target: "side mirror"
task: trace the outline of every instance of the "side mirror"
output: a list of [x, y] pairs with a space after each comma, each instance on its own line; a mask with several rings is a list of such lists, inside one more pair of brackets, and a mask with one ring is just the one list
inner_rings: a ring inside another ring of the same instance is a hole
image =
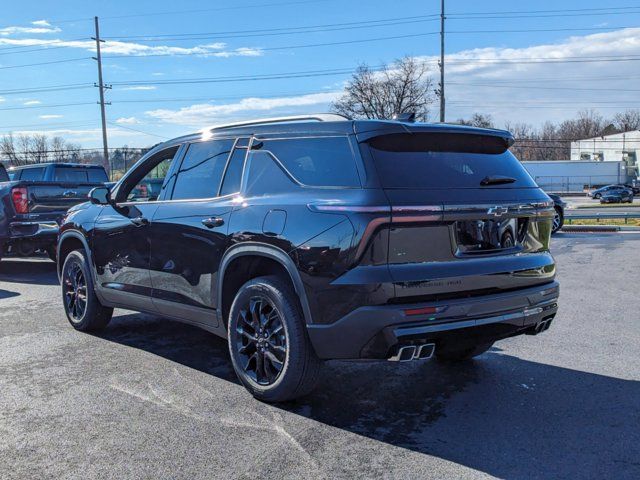
[[111, 203], [110, 192], [109, 188], [105, 187], [94, 187], [89, 193], [88, 198], [92, 204], [104, 205], [108, 205]]

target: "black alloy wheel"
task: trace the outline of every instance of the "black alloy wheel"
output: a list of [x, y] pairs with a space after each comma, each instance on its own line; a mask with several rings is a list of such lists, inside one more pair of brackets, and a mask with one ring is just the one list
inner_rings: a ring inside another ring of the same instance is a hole
[[87, 284], [85, 276], [81, 266], [77, 263], [70, 263], [64, 271], [63, 280], [63, 292], [66, 308], [71, 322], [78, 323], [82, 321], [87, 307]]
[[250, 378], [260, 385], [265, 386], [272, 385], [278, 378], [283, 369], [287, 354], [287, 334], [283, 324], [281, 315], [267, 296], [253, 296], [243, 307], [239, 312], [236, 330], [235, 345], [241, 361], [241, 366]]

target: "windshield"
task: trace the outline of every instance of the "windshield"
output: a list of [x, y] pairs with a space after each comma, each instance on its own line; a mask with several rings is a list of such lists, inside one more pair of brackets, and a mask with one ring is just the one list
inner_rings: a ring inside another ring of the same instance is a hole
[[[506, 147], [479, 141], [470, 145], [463, 135], [458, 135], [461, 140], [460, 145], [448, 138], [445, 144], [438, 142], [437, 136], [430, 134], [415, 134], [411, 135], [391, 135], [374, 138], [368, 144], [383, 188], [432, 189], [465, 188], [535, 188], [537, 185], [521, 164]], [[444, 147], [448, 151], [441, 151]]]

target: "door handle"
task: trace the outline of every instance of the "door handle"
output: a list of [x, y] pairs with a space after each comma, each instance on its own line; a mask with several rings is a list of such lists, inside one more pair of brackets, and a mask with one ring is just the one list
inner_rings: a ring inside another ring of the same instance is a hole
[[208, 228], [212, 228], [221, 226], [225, 223], [224, 222], [223, 218], [219, 217], [212, 217], [204, 219], [201, 222], [204, 226]]
[[144, 226], [149, 224], [149, 220], [148, 219], [141, 216], [133, 218], [130, 219], [130, 221], [136, 226]]
[[63, 196], [66, 197], [70, 197], [77, 196], [77, 192], [76, 191], [68, 190], [64, 192], [63, 191]]

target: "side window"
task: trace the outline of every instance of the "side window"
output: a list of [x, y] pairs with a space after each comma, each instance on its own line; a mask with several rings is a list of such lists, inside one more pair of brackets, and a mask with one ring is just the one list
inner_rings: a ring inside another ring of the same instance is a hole
[[128, 187], [123, 184], [123, 190], [118, 192], [117, 202], [127, 201], [128, 202], [143, 202], [156, 201], [161, 194], [164, 181], [172, 161], [179, 147], [173, 147], [154, 156], [154, 160], [143, 164], [136, 168], [132, 173], [131, 182]]
[[21, 171], [20, 180], [31, 181], [41, 181], [43, 177], [44, 173], [44, 167], [38, 167], [34, 168], [27, 168]]
[[310, 186], [339, 187], [360, 187], [360, 182], [354, 157], [347, 137], [317, 137], [315, 138], [304, 138], [264, 140], [258, 145], [262, 150], [270, 152], [282, 163], [289, 173], [301, 183]]
[[209, 198], [217, 196], [226, 163], [234, 143], [233, 139], [225, 139], [190, 144], [178, 172], [173, 191], [172, 199], [192, 199]]
[[252, 196], [261, 196], [279, 193], [288, 193], [300, 187], [292, 180], [276, 161], [271, 153], [266, 151], [251, 151], [249, 155], [249, 159], [247, 163], [248, 173], [247, 177], [248, 179], [245, 189], [247, 195]]
[[238, 192], [240, 191], [242, 173], [247, 150], [246, 148], [238, 148], [239, 140], [230, 158], [225, 174], [220, 194], [222, 196]]

